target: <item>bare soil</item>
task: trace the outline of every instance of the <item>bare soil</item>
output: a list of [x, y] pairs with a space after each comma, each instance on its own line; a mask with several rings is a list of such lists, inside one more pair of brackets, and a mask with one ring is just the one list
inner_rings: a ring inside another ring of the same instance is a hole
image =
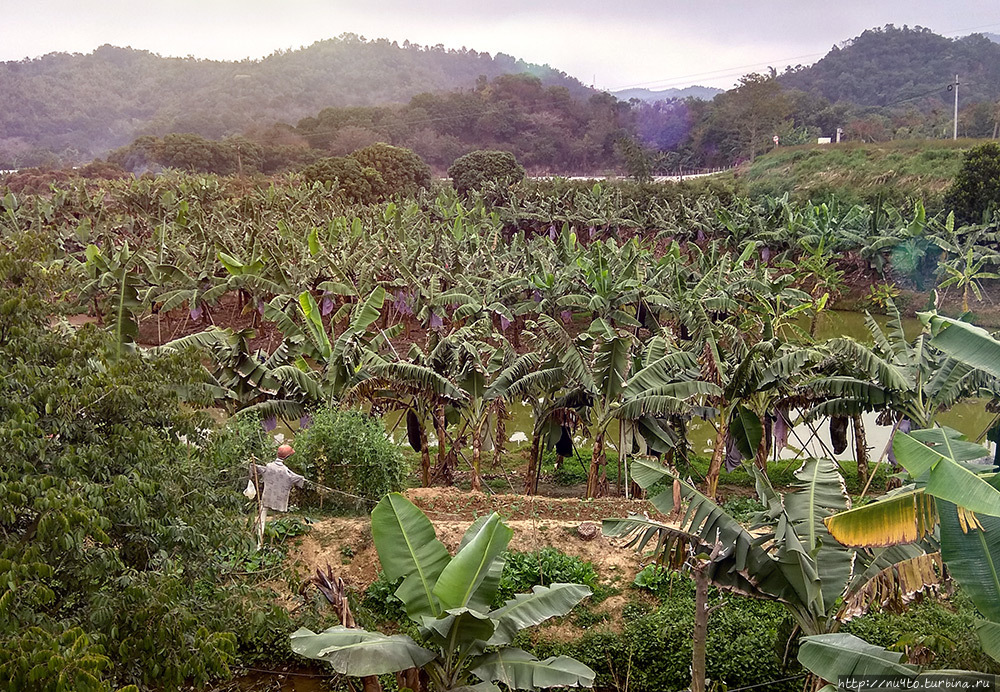
[[[451, 488], [434, 488], [410, 489], [404, 494], [432, 520], [438, 537], [451, 553], [455, 552], [466, 529], [478, 517], [496, 510], [515, 532], [509, 549], [520, 551], [534, 551], [549, 546], [591, 562], [600, 577], [624, 584], [630, 582], [641, 567], [640, 556], [629, 550], [615, 546], [600, 533], [600, 521], [605, 518], [640, 513], [657, 516], [649, 501], [606, 498], [587, 500], [572, 498], [529, 497], [518, 495], [490, 495]], [[372, 539], [369, 517], [331, 517], [317, 522], [291, 551], [289, 557], [291, 565], [303, 576], [328, 565], [351, 587], [360, 593], [375, 580], [381, 568]], [[589, 540], [582, 538], [576, 531], [584, 521], [596, 524], [598, 534]]]

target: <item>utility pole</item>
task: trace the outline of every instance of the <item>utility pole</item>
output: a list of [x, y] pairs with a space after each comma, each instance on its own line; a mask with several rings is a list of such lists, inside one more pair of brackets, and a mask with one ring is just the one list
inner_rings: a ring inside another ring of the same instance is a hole
[[954, 112], [953, 135], [953, 140], [957, 140], [958, 118], [958, 101], [959, 81], [959, 77], [956, 73], [954, 85]]

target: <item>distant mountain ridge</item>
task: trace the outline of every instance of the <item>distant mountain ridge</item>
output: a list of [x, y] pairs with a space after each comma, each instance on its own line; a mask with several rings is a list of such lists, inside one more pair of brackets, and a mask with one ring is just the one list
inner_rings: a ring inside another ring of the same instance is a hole
[[625, 89], [609, 92], [620, 100], [628, 101], [634, 99], [649, 103], [679, 99], [695, 98], [700, 100], [709, 101], [726, 90], [717, 88], [695, 85], [690, 87], [655, 90], [640, 88]]
[[104, 45], [89, 54], [54, 53], [35, 59], [0, 64], [0, 160], [21, 161], [42, 149], [85, 160], [132, 141], [138, 135], [185, 131], [214, 139], [241, 132], [252, 126], [268, 126], [277, 121], [292, 122], [331, 106], [365, 106], [405, 102], [420, 93], [474, 88], [480, 75], [492, 79], [503, 74], [528, 72], [540, 78], [544, 85], [565, 87], [576, 97], [595, 93], [579, 81], [547, 65], [534, 65], [501, 53], [494, 56], [472, 50], [453, 50], [380, 40], [369, 41], [350, 33], [297, 50], [280, 51], [261, 59], [235, 62], [161, 57], [148, 51]]
[[1000, 45], [984, 34], [973, 34], [953, 39], [939, 35], [926, 28], [887, 26], [866, 31], [859, 36], [832, 48], [826, 56], [811, 66], [796, 68], [779, 76], [782, 85], [821, 95], [832, 102], [844, 102], [867, 106], [931, 109], [950, 102], [953, 96], [947, 87], [959, 76], [962, 102], [996, 101], [1000, 96]]

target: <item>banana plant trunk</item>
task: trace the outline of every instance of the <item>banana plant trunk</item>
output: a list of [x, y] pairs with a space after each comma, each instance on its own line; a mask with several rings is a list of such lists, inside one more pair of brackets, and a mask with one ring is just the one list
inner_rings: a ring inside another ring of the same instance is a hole
[[438, 464], [440, 468], [444, 468], [446, 461], [446, 426], [444, 405], [440, 405], [436, 408], [434, 421], [435, 423], [435, 431], [438, 441]]
[[477, 426], [474, 430], [472, 444], [472, 470], [471, 487], [472, 491], [482, 491], [482, 483], [480, 473], [482, 446], [482, 428]]
[[766, 477], [767, 471], [768, 459], [771, 451], [772, 431], [772, 427], [769, 416], [763, 416], [764, 426], [764, 430], [757, 448], [755, 455], [754, 463], [762, 472]]
[[594, 438], [593, 450], [591, 464], [588, 473], [588, 478], [586, 494], [586, 498], [593, 498], [603, 496], [606, 492], [607, 487], [606, 464], [606, 459], [604, 451], [604, 432], [602, 429]]
[[863, 421], [861, 415], [854, 415], [852, 418], [855, 437], [855, 456], [857, 464], [859, 481], [862, 487], [866, 487], [869, 473], [869, 462], [866, 436]]
[[540, 452], [541, 438], [536, 432], [533, 436], [528, 465], [525, 473], [524, 494], [529, 495], [533, 495], [537, 493], [538, 480], [540, 461]]
[[502, 457], [504, 449], [504, 444], [506, 440], [506, 421], [503, 416], [498, 414], [496, 421], [496, 434], [494, 438], [494, 450], [492, 466], [494, 469], [502, 467]]
[[728, 411], [724, 411], [719, 419], [720, 421], [715, 444], [706, 479], [706, 496], [710, 498], [714, 498], [716, 494], [721, 467], [725, 458], [726, 448], [726, 440], [728, 432]]
[[423, 487], [428, 487], [430, 484], [430, 475], [431, 465], [428, 438], [425, 426], [422, 422], [420, 427], [421, 469], [421, 479]]

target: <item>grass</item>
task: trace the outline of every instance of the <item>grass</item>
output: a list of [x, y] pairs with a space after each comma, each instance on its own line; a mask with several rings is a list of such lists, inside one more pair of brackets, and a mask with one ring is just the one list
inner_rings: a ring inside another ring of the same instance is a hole
[[873, 144], [854, 142], [826, 145], [805, 145], [781, 148], [760, 157], [736, 175], [753, 196], [790, 194], [793, 199], [821, 201], [833, 196], [847, 204], [873, 202], [877, 197], [894, 204], [906, 203], [919, 198], [931, 209], [939, 206], [942, 196], [961, 166], [965, 150], [982, 142], [976, 140], [903, 140]]

